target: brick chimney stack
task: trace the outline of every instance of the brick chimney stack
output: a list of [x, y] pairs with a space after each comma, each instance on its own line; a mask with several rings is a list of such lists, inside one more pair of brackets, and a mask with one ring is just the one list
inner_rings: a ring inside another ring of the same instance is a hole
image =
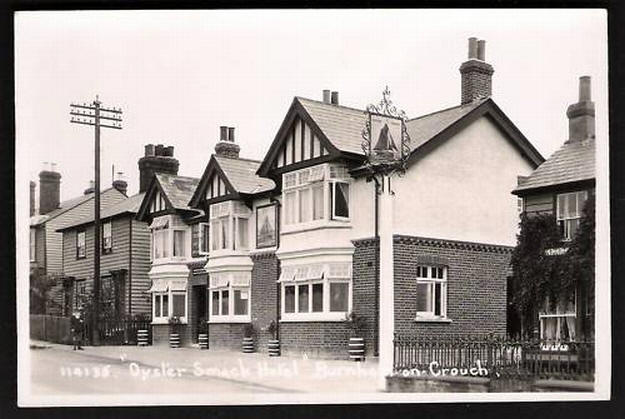
[[173, 175], [177, 175], [179, 166], [179, 161], [174, 158], [174, 146], [169, 146], [147, 144], [145, 147], [145, 156], [139, 159], [138, 163], [140, 174], [140, 180], [139, 193], [145, 192], [147, 189], [155, 173], [163, 173]]
[[234, 142], [235, 140], [235, 127], [220, 126], [220, 138], [219, 142], [215, 146], [215, 153], [217, 156], [230, 158], [237, 159], [239, 158], [240, 146]]
[[49, 167], [45, 167], [39, 174], [40, 194], [39, 204], [40, 208], [40, 215], [46, 214], [58, 208], [60, 203], [60, 184], [61, 174], [56, 171], [53, 163]]
[[567, 116], [569, 120], [569, 137], [568, 142], [581, 141], [588, 139], [595, 138], [595, 105], [591, 98], [591, 80], [590, 76], [583, 76], [579, 78], [579, 101], [569, 106], [567, 110]]
[[84, 191], [83, 194], [86, 195], [90, 194], [95, 192], [95, 182], [94, 180], [90, 180], [88, 186]]
[[472, 37], [469, 39], [468, 56], [468, 60], [463, 63], [460, 68], [461, 78], [461, 104], [467, 104], [477, 100], [492, 96], [492, 77], [494, 70], [492, 66], [485, 62], [485, 41]]
[[117, 171], [115, 180], [112, 182], [112, 186], [116, 189], [122, 193], [127, 196], [127, 189], [128, 185], [126, 181], [123, 178], [123, 172], [118, 172]]

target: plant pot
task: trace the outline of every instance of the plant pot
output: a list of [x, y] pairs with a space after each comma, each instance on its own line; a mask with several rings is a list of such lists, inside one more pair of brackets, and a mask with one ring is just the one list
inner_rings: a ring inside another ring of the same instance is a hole
[[169, 336], [169, 342], [170, 348], [179, 348], [180, 346], [180, 338], [179, 333], [175, 332], [171, 332]]
[[280, 344], [279, 340], [273, 339], [268, 341], [268, 353], [270, 357], [273, 357], [280, 356]]
[[349, 356], [350, 360], [357, 361], [364, 361], [365, 357], [365, 349], [364, 338], [358, 337], [350, 337], [349, 344]]
[[242, 343], [242, 352], [245, 353], [253, 353], [254, 351], [254, 341], [253, 337], [244, 337]]
[[140, 346], [148, 346], [149, 333], [147, 329], [140, 329], [138, 330], [137, 331], [137, 345]]
[[199, 349], [208, 349], [208, 334], [206, 333], [199, 333], [198, 336], [198, 343]]

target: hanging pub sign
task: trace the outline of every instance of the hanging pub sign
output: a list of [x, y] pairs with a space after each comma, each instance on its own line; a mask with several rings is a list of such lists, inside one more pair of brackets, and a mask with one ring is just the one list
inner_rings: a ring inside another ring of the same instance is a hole
[[404, 111], [397, 109], [390, 99], [390, 91], [387, 86], [383, 92], [383, 99], [376, 105], [372, 104], [367, 107], [368, 118], [362, 133], [363, 141], [362, 148], [367, 157], [367, 164], [371, 170], [377, 171], [382, 170], [386, 172], [404, 169], [406, 160], [410, 153], [409, 138], [406, 128], [406, 116]]

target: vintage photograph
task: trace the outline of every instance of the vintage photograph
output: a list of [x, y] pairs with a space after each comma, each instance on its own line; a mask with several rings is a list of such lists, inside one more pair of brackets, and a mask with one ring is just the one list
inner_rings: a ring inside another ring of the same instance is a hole
[[608, 156], [607, 14], [602, 10], [439, 10], [303, 10], [27, 11], [15, 13], [16, 168], [18, 349], [18, 403], [22, 406], [185, 405], [537, 400], [602, 400], [610, 397], [610, 272]]

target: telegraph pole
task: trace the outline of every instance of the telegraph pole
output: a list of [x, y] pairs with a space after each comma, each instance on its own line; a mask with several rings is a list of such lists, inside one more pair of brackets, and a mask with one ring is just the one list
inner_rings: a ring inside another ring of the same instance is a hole
[[[102, 107], [97, 94], [96, 99], [92, 103], [74, 104], [70, 104], [70, 115], [72, 115], [70, 122], [80, 124], [94, 126], [95, 130], [95, 140], [94, 167], [95, 171], [94, 206], [94, 259], [93, 304], [91, 323], [91, 337], [93, 346], [99, 344], [98, 324], [100, 303], [100, 266], [101, 244], [100, 201], [100, 127], [104, 128], [121, 129], [121, 117], [122, 111], [118, 108], [106, 108]], [[104, 119], [104, 123], [100, 122]]]

